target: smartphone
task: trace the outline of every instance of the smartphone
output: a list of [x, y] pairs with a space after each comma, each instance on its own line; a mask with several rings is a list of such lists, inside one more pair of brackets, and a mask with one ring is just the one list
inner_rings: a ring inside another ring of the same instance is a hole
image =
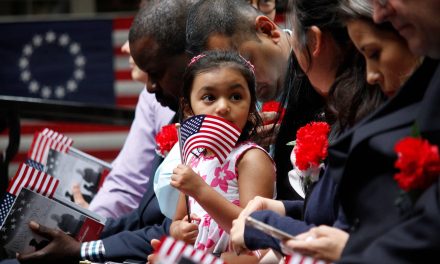
[[277, 239], [281, 241], [283, 241], [291, 239], [296, 239], [295, 236], [289, 234], [281, 230], [267, 224], [249, 216], [246, 219], [246, 220], [245, 224], [253, 227]]

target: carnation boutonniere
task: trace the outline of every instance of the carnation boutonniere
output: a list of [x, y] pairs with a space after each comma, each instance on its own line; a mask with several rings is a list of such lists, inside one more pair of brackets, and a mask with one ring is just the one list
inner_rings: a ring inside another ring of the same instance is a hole
[[330, 130], [330, 126], [325, 122], [312, 122], [302, 127], [297, 131], [296, 140], [287, 144], [290, 145], [294, 145], [294, 147], [291, 155], [291, 159], [294, 169], [299, 176], [301, 181], [302, 181], [304, 190], [308, 189], [312, 183], [316, 182], [319, 178], [320, 171], [324, 166], [324, 161], [327, 157], [328, 143], [328, 137]]
[[164, 157], [166, 156], [178, 140], [178, 136], [177, 131], [175, 124], [169, 124], [171, 125], [167, 125], [163, 126], [156, 136], [156, 153], [161, 156]]
[[438, 146], [429, 144], [428, 140], [418, 137], [406, 137], [396, 142], [394, 149], [397, 155], [397, 159], [395, 163], [395, 168], [399, 170], [394, 176], [394, 178], [403, 192], [396, 202], [399, 206], [404, 198], [403, 195], [408, 195], [413, 204], [421, 193], [437, 180], [440, 175], [440, 159]]
[[[275, 101], [270, 101], [263, 103], [261, 112], [275, 112], [279, 113], [278, 123], [281, 123], [285, 113], [285, 108], [283, 107], [281, 107], [281, 105], [279, 102]], [[270, 124], [274, 122], [276, 120], [265, 120], [264, 123], [264, 125]]]

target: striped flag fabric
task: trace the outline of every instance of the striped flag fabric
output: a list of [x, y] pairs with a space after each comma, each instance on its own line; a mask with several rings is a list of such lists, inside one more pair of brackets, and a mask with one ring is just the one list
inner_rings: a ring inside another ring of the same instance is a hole
[[157, 257], [155, 262], [160, 264], [171, 263], [187, 263], [210, 264], [222, 264], [225, 262], [222, 260], [217, 258], [213, 255], [208, 252], [201, 250], [196, 249], [191, 245], [186, 244], [182, 241], [176, 240], [171, 237], [164, 237], [156, 251]]
[[327, 262], [323, 260], [316, 259], [310, 256], [306, 256], [301, 254], [297, 252], [294, 252], [296, 253], [287, 256], [286, 259], [285, 263], [288, 264], [332, 264], [329, 262]]
[[4, 221], [8, 215], [9, 212], [15, 200], [16, 196], [13, 195], [7, 192], [6, 192], [0, 205], [0, 227], [3, 225]]
[[[107, 162], [113, 162], [122, 147], [130, 127], [126, 125], [110, 125], [74, 122], [51, 122], [40, 120], [21, 119], [21, 135], [19, 151], [12, 161], [9, 167], [9, 177], [13, 176], [17, 170], [20, 163], [26, 160], [28, 151], [33, 141], [34, 133], [47, 127], [63, 134], [73, 139], [76, 148]], [[144, 85], [131, 79], [131, 71], [129, 61], [129, 55], [122, 52], [121, 47], [128, 38], [128, 33], [133, 19], [132, 15], [121, 17], [107, 18], [109, 25], [109, 37], [103, 38], [93, 37], [92, 41], [107, 41], [111, 46], [105, 56], [111, 59], [108, 64], [111, 72], [105, 75], [105, 91], [98, 93], [98, 97], [89, 94], [80, 98], [89, 99], [94, 105], [99, 103], [103, 95], [112, 95], [112, 99], [108, 103], [117, 107], [132, 108], [136, 105], [140, 92], [144, 89]], [[4, 62], [0, 68], [0, 75], [4, 74], [15, 74], [15, 77], [11, 75], [11, 79], [20, 79], [18, 70], [12, 73], [7, 69], [15, 66], [19, 67], [19, 55], [15, 59], [11, 57], [9, 63]], [[0, 47], [6, 47], [2, 51], [15, 51], [22, 52], [22, 45], [10, 45], [11, 36], [0, 39]], [[26, 94], [16, 94], [16, 91], [22, 91], [24, 83], [23, 81], [15, 90], [8, 83], [2, 84], [1, 95], [14, 95], [21, 96]], [[9, 141], [7, 131], [2, 131], [0, 135], [0, 149], [5, 149]], [[78, 91], [90, 91], [80, 86], [88, 83], [87, 78], [78, 83]], [[91, 66], [90, 62], [95, 59], [89, 59], [87, 54], [83, 54], [87, 59], [85, 64]], [[87, 53], [87, 48], [91, 45], [81, 45], [81, 51]], [[81, 25], [82, 19], [75, 19], [71, 23]], [[29, 32], [28, 38], [33, 41], [33, 36], [37, 31]], [[59, 64], [55, 69], [60, 70], [69, 68]], [[24, 30], [16, 31], [16, 35], [24, 34]], [[9, 27], [11, 23], [1, 22], [0, 24]], [[70, 92], [66, 94], [71, 97], [77, 93]], [[56, 63], [60, 60], [54, 59], [48, 62]], [[44, 98], [39, 94], [33, 94], [37, 98]], [[53, 50], [47, 49], [45, 54], [49, 54]], [[45, 37], [48, 30], [40, 34]], [[81, 26], [81, 36], [85, 33]], [[70, 100], [71, 98], [65, 98], [56, 100]], [[89, 28], [89, 22], [85, 28]], [[104, 73], [99, 70], [99, 74]], [[40, 60], [39, 65], [43, 64]], [[1, 76], [0, 80], [4, 80]]]
[[46, 172], [45, 167], [45, 166], [40, 163], [37, 162], [31, 159], [27, 159], [25, 162], [25, 164], [40, 171]]
[[66, 153], [69, 149], [73, 143], [72, 139], [57, 132], [47, 128], [46, 127], [43, 131], [39, 132], [35, 132], [34, 139], [30, 148], [28, 152], [28, 158], [44, 165], [46, 165], [47, 160], [47, 156], [49, 152], [49, 149], [54, 149], [60, 152]]
[[59, 180], [55, 178], [44, 172], [38, 170], [27, 165], [22, 163], [13, 179], [11, 181], [7, 190], [11, 194], [16, 197], [23, 187], [47, 197], [52, 198], [59, 183]]
[[181, 126], [181, 138], [182, 154], [185, 161], [194, 149], [203, 148], [210, 150], [220, 162], [222, 164], [225, 160], [236, 144], [239, 137], [240, 137], [241, 131], [236, 125], [220, 117], [209, 115], [197, 115], [189, 118], [184, 121]]

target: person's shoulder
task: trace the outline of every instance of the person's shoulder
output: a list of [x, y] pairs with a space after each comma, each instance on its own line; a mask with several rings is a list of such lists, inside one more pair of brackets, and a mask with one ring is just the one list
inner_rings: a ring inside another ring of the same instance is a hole
[[250, 164], [254, 164], [255, 166], [259, 165], [255, 163], [266, 161], [270, 161], [272, 163], [274, 162], [273, 161], [268, 152], [263, 148], [254, 142], [250, 141], [247, 141], [240, 144], [236, 147], [238, 154], [237, 158], [238, 162], [247, 162]]

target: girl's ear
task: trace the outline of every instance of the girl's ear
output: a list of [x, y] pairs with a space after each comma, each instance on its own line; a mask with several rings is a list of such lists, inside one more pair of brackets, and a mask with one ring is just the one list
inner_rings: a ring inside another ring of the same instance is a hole
[[317, 57], [320, 53], [322, 48], [323, 41], [322, 43], [322, 31], [316, 26], [312, 26], [307, 33], [308, 35], [308, 45], [311, 52], [311, 54], [313, 57]]
[[268, 37], [277, 44], [280, 40], [282, 35], [279, 29], [275, 23], [272, 20], [265, 16], [260, 15], [256, 17], [255, 22], [255, 26], [257, 33], [261, 33]]

